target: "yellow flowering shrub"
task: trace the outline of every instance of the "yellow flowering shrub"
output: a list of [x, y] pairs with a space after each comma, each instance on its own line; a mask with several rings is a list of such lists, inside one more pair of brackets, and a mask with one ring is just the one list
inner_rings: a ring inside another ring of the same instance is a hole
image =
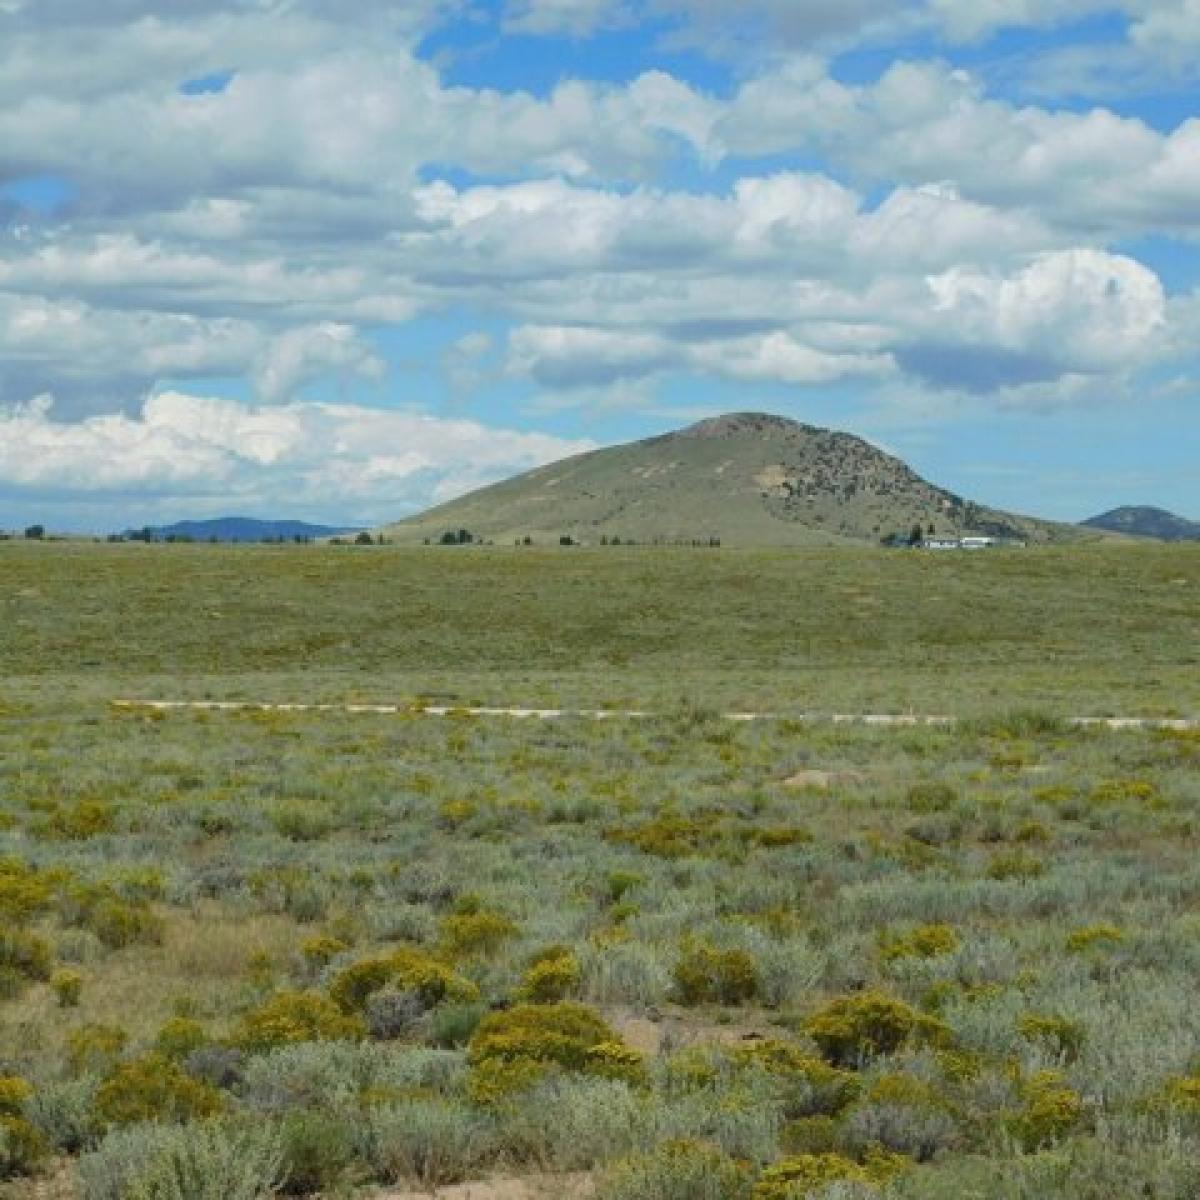
[[452, 959], [491, 954], [507, 941], [518, 936], [519, 930], [515, 922], [503, 914], [485, 911], [471, 913], [451, 914], [442, 919], [440, 931], [441, 946], [445, 954]]
[[766, 1071], [783, 1085], [786, 1112], [789, 1117], [805, 1117], [819, 1115], [834, 1115], [841, 1112], [857, 1098], [861, 1085], [859, 1078], [851, 1072], [840, 1069], [814, 1056], [798, 1044], [772, 1039], [747, 1044], [736, 1049], [732, 1059], [737, 1063]]
[[552, 947], [535, 958], [525, 973], [520, 990], [520, 998], [535, 1003], [557, 1003], [565, 999], [577, 989], [581, 978], [581, 966], [577, 957], [566, 947]]
[[422, 951], [409, 947], [401, 947], [386, 955], [363, 960], [348, 967], [337, 975], [330, 987], [330, 996], [343, 1011], [349, 1013], [361, 1012], [372, 995], [386, 985], [417, 994], [425, 1005], [430, 1008], [445, 1001], [468, 1003], [479, 998], [478, 987], [443, 962]]
[[214, 1116], [223, 1108], [223, 1097], [217, 1089], [190, 1076], [176, 1063], [160, 1054], [152, 1054], [115, 1067], [101, 1084], [96, 1093], [95, 1112], [100, 1121], [107, 1126], [152, 1122], [184, 1122]]
[[332, 1000], [314, 992], [283, 992], [277, 994], [260, 1007], [243, 1017], [234, 1035], [235, 1044], [252, 1052], [267, 1050], [280, 1045], [317, 1041], [357, 1040], [365, 1036], [365, 1027], [358, 1017], [345, 1014]]
[[481, 1087], [494, 1091], [506, 1078], [515, 1085], [527, 1086], [537, 1073], [528, 1068], [553, 1068], [641, 1083], [645, 1070], [642, 1057], [625, 1045], [607, 1023], [589, 1009], [579, 1005], [562, 1003], [551, 1005], [522, 1005], [484, 1017], [475, 1031], [468, 1046], [468, 1060], [477, 1078], [476, 1095]]
[[856, 1065], [866, 1060], [895, 1053], [908, 1043], [915, 1042], [944, 1045], [950, 1041], [950, 1029], [944, 1023], [913, 1008], [902, 1001], [879, 991], [866, 991], [861, 993], [837, 998], [807, 1021], [803, 1029], [816, 1043], [826, 1059], [836, 1065]]
[[1037, 1151], [1059, 1140], [1078, 1126], [1084, 1117], [1084, 1103], [1079, 1093], [1067, 1085], [1057, 1072], [1045, 1071], [1036, 1074], [1022, 1086], [1023, 1108], [1009, 1117], [1006, 1123], [1008, 1130], [1027, 1151]]
[[955, 952], [961, 944], [958, 934], [951, 926], [944, 924], [928, 924], [916, 927], [903, 934], [884, 934], [879, 938], [880, 956], [886, 962], [907, 958], [927, 959]]
[[692, 1006], [710, 1003], [734, 1006], [745, 1004], [757, 995], [761, 984], [758, 966], [754, 958], [748, 951], [737, 949], [720, 949], [704, 941], [689, 938], [684, 943], [672, 973], [679, 1000], [685, 1005]]
[[71, 1032], [67, 1038], [67, 1058], [70, 1069], [76, 1075], [105, 1072], [120, 1056], [128, 1041], [128, 1034], [118, 1026], [99, 1024], [86, 1024]]

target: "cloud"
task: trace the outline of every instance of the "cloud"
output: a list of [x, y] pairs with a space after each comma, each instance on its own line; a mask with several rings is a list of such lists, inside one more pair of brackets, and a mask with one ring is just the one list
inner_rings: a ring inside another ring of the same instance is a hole
[[1089, 376], [1118, 375], [1147, 361], [1166, 328], [1167, 302], [1158, 277], [1133, 260], [1086, 249], [1042, 256], [1016, 275], [1002, 277], [959, 269], [928, 279], [934, 305], [920, 337], [899, 349], [900, 362], [911, 372], [941, 385], [981, 392], [1051, 382], [1076, 387]]
[[940, 64], [899, 62], [890, 67], [877, 82], [855, 87], [832, 80], [820, 62], [801, 58], [746, 83], [714, 129], [712, 139], [733, 157], [818, 152], [860, 179], [913, 185], [948, 183], [967, 199], [1006, 210], [1031, 210], [1075, 235], [1113, 238], [1148, 229], [1200, 232], [1200, 210], [1189, 198], [1200, 180], [1200, 121], [1188, 120], [1166, 135], [1137, 120], [1102, 109], [1079, 113], [1015, 107], [986, 97], [979, 79]]
[[94, 416], [78, 422], [57, 421], [49, 398], [0, 411], [0, 490], [10, 495], [54, 495], [77, 511], [85, 501], [97, 518], [131, 522], [186, 513], [190, 516], [244, 513], [336, 515], [349, 522], [380, 523], [421, 507], [431, 498], [448, 499], [471, 488], [593, 447], [591, 443], [487, 427], [476, 422], [346, 405], [296, 403], [263, 407], [169, 391], [149, 398], [139, 414]]
[[584, 37], [600, 29], [620, 26], [633, 18], [630, 6], [620, 0], [515, 0], [510, 0], [504, 19], [504, 27], [510, 32], [534, 35], [549, 35], [564, 34], [574, 37]]
[[289, 331], [273, 341], [258, 363], [254, 375], [257, 395], [266, 402], [277, 403], [291, 398], [304, 384], [331, 375], [354, 375], [378, 381], [385, 375], [386, 366], [353, 327], [332, 323], [318, 325]]
[[[652, 395], [669, 375], [815, 388], [838, 380], [911, 381], [996, 395], [1077, 378], [1119, 377], [1186, 351], [1182, 311], [1111, 248], [1143, 232], [1200, 234], [1200, 120], [1165, 133], [1106, 109], [1078, 112], [1000, 102], [979, 80], [939, 62], [898, 62], [872, 82], [853, 85], [832, 78], [826, 56], [849, 45], [911, 32], [966, 41], [1007, 25], [1060, 25], [1097, 8], [1090, 0], [984, 0], [980, 5], [772, 0], [513, 0], [498, 19], [481, 5], [363, 1], [350, 21], [332, 0], [183, 0], [167, 8], [143, 0], [47, 0], [0, 9], [0, 178], [64, 178], [68, 199], [44, 218], [21, 212], [0, 233], [0, 396], [56, 395], [56, 417], [135, 411], [146, 394], [220, 376], [245, 381], [257, 401], [287, 406], [317, 379], [382, 381], [386, 331], [419, 315], [486, 314], [490, 343], [454, 325], [432, 356], [445, 391], [460, 400], [495, 384], [541, 405]], [[421, 36], [457, 12], [477, 31], [576, 36], [638, 20], [647, 54], [661, 35], [717, 55], [751, 42], [761, 53], [742, 64], [731, 94], [714, 94], [659, 69], [620, 82], [565, 78], [542, 95], [511, 87], [456, 86], [423, 54]], [[1195, 0], [1127, 0], [1131, 47], [1189, 38]], [[182, 81], [230, 71], [229, 85], [203, 94], [181, 94]]]

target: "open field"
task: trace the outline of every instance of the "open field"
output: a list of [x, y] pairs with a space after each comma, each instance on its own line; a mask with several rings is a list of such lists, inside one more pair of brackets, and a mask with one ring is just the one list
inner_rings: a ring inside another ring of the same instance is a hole
[[[519, 1181], [447, 1196], [716, 1200], [1194, 1197], [1200, 1190], [1200, 865], [1200, 734], [1069, 727], [1066, 714], [1200, 714], [1200, 554], [1195, 547], [1107, 547], [950, 557], [860, 552], [484, 551], [0, 546], [0, 1144], [0, 1194], [106, 1200], [250, 1200], [273, 1193], [416, 1195], [492, 1177]], [[655, 708], [653, 719], [521, 721], [395, 713], [119, 710], [115, 697]], [[721, 711], [912, 710], [965, 715], [957, 726], [889, 729], [722, 720]]]
[[1200, 710], [1200, 551], [1196, 547], [1108, 546], [966, 555], [874, 551], [510, 550], [422, 550], [0, 545], [0, 609], [6, 617], [0, 671], [10, 691], [131, 698], [405, 702], [426, 696], [436, 703], [641, 708], [689, 705], [763, 711], [903, 711], [976, 713], [1031, 706], [1065, 715], [1182, 715]]

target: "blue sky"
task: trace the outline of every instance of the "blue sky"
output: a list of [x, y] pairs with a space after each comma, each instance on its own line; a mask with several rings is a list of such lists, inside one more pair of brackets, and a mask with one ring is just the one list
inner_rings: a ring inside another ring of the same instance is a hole
[[1192, 0], [593, 0], [364, 0], [351, 11], [331, 0], [3, 0], [0, 4], [0, 529], [34, 522], [89, 531], [232, 512], [352, 523], [390, 520], [484, 483], [581, 449], [659, 433], [720, 411], [761, 409], [855, 432], [904, 457], [930, 479], [987, 503], [1074, 520], [1122, 503], [1154, 503], [1200, 518], [1200, 12]]

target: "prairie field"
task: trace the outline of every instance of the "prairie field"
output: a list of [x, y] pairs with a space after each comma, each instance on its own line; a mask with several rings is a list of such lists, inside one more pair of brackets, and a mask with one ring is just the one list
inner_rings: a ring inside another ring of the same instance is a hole
[[[1071, 716], [1200, 716], [1200, 546], [1103, 546], [972, 554], [853, 551], [5, 545], [0, 546], [0, 1195], [90, 1200], [253, 1200], [274, 1195], [415, 1196], [486, 1180], [540, 1180], [470, 1194], [638, 1200], [1113, 1200], [1185, 1200], [1200, 1193], [1200, 731], [1077, 729]], [[422, 704], [644, 708], [646, 719], [544, 721], [425, 715]], [[402, 713], [155, 711], [113, 701], [192, 700], [401, 704]], [[946, 727], [874, 729], [799, 719], [831, 712], [934, 713], [962, 718]], [[730, 710], [774, 714], [756, 724], [727, 721]]]

